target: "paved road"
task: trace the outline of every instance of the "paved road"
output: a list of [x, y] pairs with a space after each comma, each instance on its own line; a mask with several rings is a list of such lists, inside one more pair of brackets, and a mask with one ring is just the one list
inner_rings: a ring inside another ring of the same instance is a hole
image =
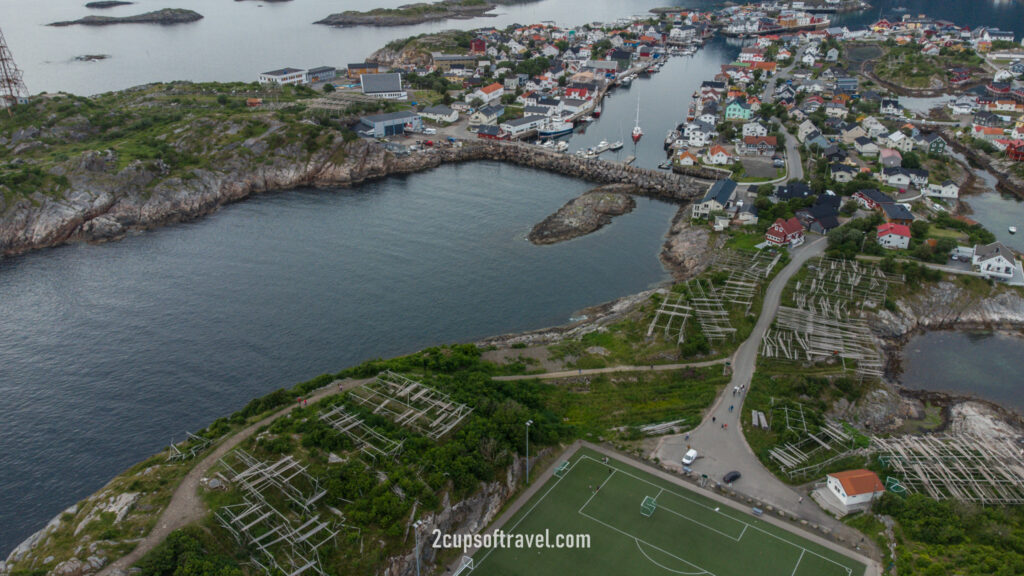
[[555, 379], [598, 374], [621, 372], [656, 371], [669, 371], [687, 368], [697, 368], [723, 364], [730, 358], [720, 358], [722, 359], [691, 363], [635, 366], [616, 366], [594, 369], [573, 370], [527, 375], [498, 376], [492, 379], [502, 381], [510, 381], [534, 379]]
[[[189, 472], [175, 491], [168, 506], [164, 509], [150, 533], [128, 554], [102, 569], [97, 576], [110, 576], [127, 574], [129, 568], [141, 559], [144, 555], [166, 539], [170, 533], [189, 524], [199, 522], [208, 512], [205, 504], [198, 493], [200, 481], [218, 460], [259, 429], [273, 421], [291, 412], [297, 405], [295, 403], [251, 425], [222, 442]], [[308, 396], [307, 401], [316, 401], [330, 395], [337, 393], [341, 390], [332, 383]], [[354, 381], [344, 381], [341, 388], [346, 390], [368, 382], [373, 379]]]
[[[681, 468], [680, 462], [689, 445], [698, 450], [700, 457], [692, 467], [695, 472], [705, 474], [718, 482], [727, 471], [738, 470], [743, 476], [735, 485], [738, 491], [820, 523], [835, 524], [808, 497], [800, 501], [801, 495], [778, 479], [761, 464], [748, 445], [740, 427], [739, 417], [743, 403], [743, 395], [733, 396], [733, 387], [744, 386], [749, 388], [762, 338], [774, 319], [779, 307], [782, 290], [792, 276], [811, 258], [823, 254], [827, 239], [820, 237], [791, 252], [792, 259], [767, 288], [761, 315], [749, 338], [740, 346], [734, 356], [732, 380], [697, 428], [690, 432], [688, 441], [685, 435], [665, 436], [654, 453], [663, 463]], [[727, 429], [722, 429], [721, 424], [727, 424]]]

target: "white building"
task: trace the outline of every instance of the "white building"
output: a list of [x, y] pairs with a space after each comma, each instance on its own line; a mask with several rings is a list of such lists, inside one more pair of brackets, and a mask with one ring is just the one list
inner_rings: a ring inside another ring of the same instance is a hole
[[947, 199], [957, 199], [959, 195], [959, 186], [949, 179], [941, 184], [930, 184], [922, 191], [926, 196]]
[[975, 246], [972, 264], [975, 270], [982, 273], [991, 278], [1002, 280], [1011, 280], [1018, 266], [1016, 259], [1011, 250], [999, 242], [983, 246]]
[[534, 130], [538, 130], [548, 122], [547, 116], [538, 116], [536, 115], [512, 120], [501, 124], [500, 126], [501, 130], [507, 133], [513, 138], [519, 137]]
[[768, 135], [768, 129], [763, 125], [756, 122], [752, 122], [743, 125], [742, 132], [743, 137], [751, 136], [760, 137], [764, 137]]
[[296, 85], [305, 83], [306, 79], [306, 71], [301, 69], [291, 68], [284, 68], [259, 74], [258, 82], [262, 84]]
[[361, 90], [364, 95], [371, 96], [375, 98], [394, 100], [405, 100], [407, 97], [407, 92], [403, 90], [402, 85], [401, 73], [384, 73], [382, 74], [364, 74], [360, 75]]
[[873, 500], [881, 496], [885, 491], [884, 486], [875, 473], [865, 469], [857, 469], [827, 475], [827, 488], [840, 502], [848, 512], [855, 509], [868, 507]]

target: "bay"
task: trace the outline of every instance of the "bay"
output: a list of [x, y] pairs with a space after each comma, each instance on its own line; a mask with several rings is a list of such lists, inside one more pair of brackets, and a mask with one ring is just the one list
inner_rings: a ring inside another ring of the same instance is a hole
[[134, 235], [119, 242], [100, 245], [72, 245], [0, 261], [0, 416], [0, 549], [5, 553], [62, 509], [100, 488], [113, 475], [262, 394], [370, 359], [412, 352], [428, 346], [565, 323], [579, 309], [643, 290], [669, 279], [657, 256], [676, 206], [640, 198], [636, 210], [591, 236], [539, 248], [524, 239], [532, 226], [592, 185], [574, 179], [495, 163], [472, 163], [372, 183], [350, 190], [302, 190], [259, 196], [201, 220]]

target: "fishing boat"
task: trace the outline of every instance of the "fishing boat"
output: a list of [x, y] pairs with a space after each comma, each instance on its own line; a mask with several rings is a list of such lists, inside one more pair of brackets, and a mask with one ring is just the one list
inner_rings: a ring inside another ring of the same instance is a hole
[[605, 140], [603, 140], [598, 143], [598, 145], [593, 148], [595, 154], [600, 154], [610, 149], [610, 143]]
[[635, 145], [641, 138], [643, 134], [642, 130], [639, 124], [639, 97], [637, 103], [636, 122], [634, 127], [632, 131], [632, 139]]
[[602, 110], [602, 106], [603, 105], [599, 104], [593, 109], [592, 114], [594, 118], [598, 118], [601, 116]]
[[609, 150], [613, 151], [617, 151], [623, 148], [623, 143], [620, 139], [609, 146]]
[[541, 138], [555, 138], [561, 136], [573, 134], [573, 123], [567, 122], [552, 120], [539, 130], [538, 136]]

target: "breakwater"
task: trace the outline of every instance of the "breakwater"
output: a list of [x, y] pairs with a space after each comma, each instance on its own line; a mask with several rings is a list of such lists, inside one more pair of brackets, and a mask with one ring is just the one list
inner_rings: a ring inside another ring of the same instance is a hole
[[681, 204], [705, 193], [709, 183], [684, 176], [594, 159], [577, 158], [518, 143], [470, 141], [437, 147], [402, 155], [391, 152], [380, 143], [363, 140], [345, 143], [339, 137], [334, 144], [308, 156], [295, 142], [275, 149], [259, 138], [240, 146], [238, 155], [221, 164], [218, 170], [195, 169], [186, 176], [167, 176], [167, 167], [157, 163], [134, 162], [119, 171], [116, 151], [87, 152], [64, 168], [71, 190], [59, 198], [40, 194], [34, 201], [22, 200], [5, 210], [0, 226], [0, 254], [11, 255], [77, 241], [104, 241], [118, 238], [130, 231], [195, 219], [216, 211], [222, 205], [243, 200], [251, 195], [303, 187], [350, 187], [371, 180], [432, 169], [444, 163], [492, 160], [556, 173], [601, 184], [622, 183], [636, 186], [639, 194]]

